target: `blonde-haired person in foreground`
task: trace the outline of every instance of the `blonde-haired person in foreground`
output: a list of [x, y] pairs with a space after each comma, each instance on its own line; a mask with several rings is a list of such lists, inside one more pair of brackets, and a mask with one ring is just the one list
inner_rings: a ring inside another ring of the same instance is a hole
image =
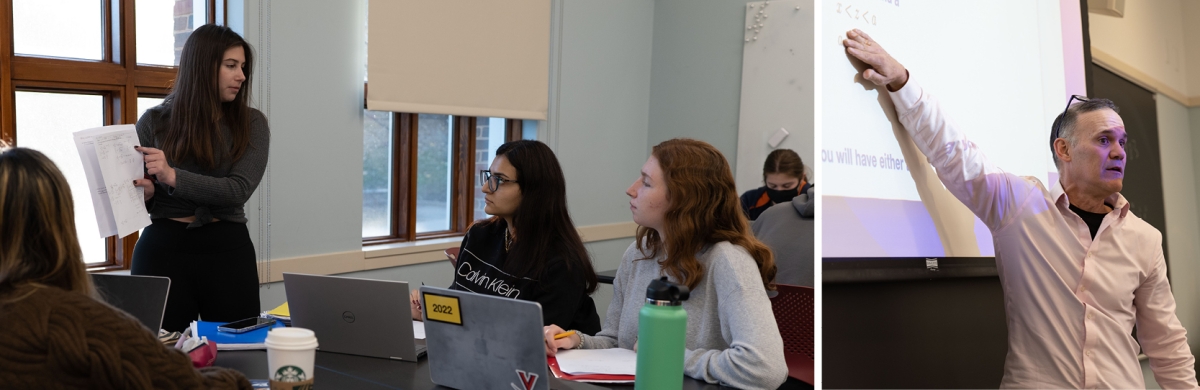
[[249, 382], [236, 371], [218, 368], [194, 369], [189, 357], [181, 351], [162, 345], [152, 333], [131, 316], [99, 301], [83, 262], [82, 253], [77, 240], [71, 192], [63, 175], [45, 155], [34, 149], [0, 147], [0, 330], [0, 389], [98, 388], [123, 389], [251, 389]]
[[629, 246], [618, 269], [613, 286], [613, 295], [602, 330], [594, 336], [577, 335], [554, 340], [554, 335], [564, 332], [558, 325], [545, 326], [547, 353], [554, 356], [557, 349], [588, 349], [621, 348], [636, 350], [639, 316], [650, 281], [665, 275], [670, 281], [688, 286], [691, 295], [682, 305], [688, 316], [684, 357], [684, 375], [709, 382], [745, 389], [776, 389], [788, 378], [782, 340], [766, 290], [773, 289], [776, 270], [771, 250], [753, 236], [741, 207], [731, 171], [725, 157], [712, 145], [692, 139], [672, 139], [655, 146], [639, 177], [628, 190], [633, 221], [639, 225], [636, 241]]

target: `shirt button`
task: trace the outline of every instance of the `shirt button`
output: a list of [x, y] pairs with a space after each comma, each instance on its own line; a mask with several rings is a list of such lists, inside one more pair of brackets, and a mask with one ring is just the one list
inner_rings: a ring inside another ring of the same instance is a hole
[[1093, 315], [1092, 314], [1088, 314], [1086, 318], [1090, 320], [1093, 319]]
[[1092, 351], [1088, 351], [1087, 350], [1086, 355], [1090, 357], [1093, 356], [1093, 355]]

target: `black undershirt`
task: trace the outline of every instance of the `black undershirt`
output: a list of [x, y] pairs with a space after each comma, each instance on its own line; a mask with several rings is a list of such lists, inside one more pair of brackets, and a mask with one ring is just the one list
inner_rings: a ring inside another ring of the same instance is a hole
[[1091, 234], [1093, 241], [1102, 223], [1106, 213], [1093, 213], [1081, 209], [1072, 204], [1068, 207], [1078, 215], [1087, 224]]

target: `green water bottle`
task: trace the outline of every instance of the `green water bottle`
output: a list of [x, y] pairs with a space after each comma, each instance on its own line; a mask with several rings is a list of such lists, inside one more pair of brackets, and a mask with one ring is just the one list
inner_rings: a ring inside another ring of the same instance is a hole
[[680, 304], [689, 297], [689, 289], [685, 286], [669, 282], [666, 277], [651, 281], [647, 289], [647, 300], [639, 314], [635, 384], [635, 390], [656, 390], [681, 389], [683, 381], [683, 368], [687, 322], [687, 313]]

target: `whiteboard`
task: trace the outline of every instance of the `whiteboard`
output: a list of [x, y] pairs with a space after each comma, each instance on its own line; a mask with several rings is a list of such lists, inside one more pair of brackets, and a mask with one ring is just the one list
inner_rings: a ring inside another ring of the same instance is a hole
[[773, 149], [767, 144], [770, 137], [782, 128], [791, 133], [776, 147], [794, 150], [799, 154], [806, 167], [810, 182], [814, 182], [814, 64], [815, 66], [813, 1], [784, 0], [746, 3], [742, 76], [735, 178], [739, 193], [762, 186], [762, 168], [766, 157]]

